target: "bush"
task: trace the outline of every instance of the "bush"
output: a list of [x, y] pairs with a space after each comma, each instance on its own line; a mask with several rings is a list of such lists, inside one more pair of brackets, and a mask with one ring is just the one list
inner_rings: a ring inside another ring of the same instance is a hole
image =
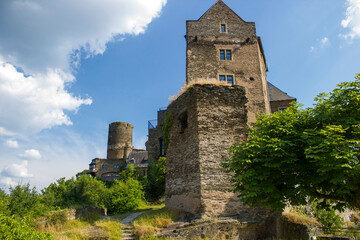
[[9, 206], [9, 197], [1, 188], [0, 190], [0, 214], [8, 215], [9, 213], [8, 204]]
[[136, 180], [130, 178], [124, 182], [123, 181], [115, 180], [113, 185], [107, 192], [106, 202], [106, 206], [109, 212], [114, 213], [119, 213], [128, 211], [134, 209], [140, 205], [143, 195], [142, 186], [140, 182]]
[[13, 217], [3, 216], [5, 215], [0, 215], [0, 237], [1, 239], [12, 240], [42, 240], [53, 239], [50, 234], [46, 233], [38, 233], [34, 228], [30, 227], [26, 221], [25, 220], [17, 221]]

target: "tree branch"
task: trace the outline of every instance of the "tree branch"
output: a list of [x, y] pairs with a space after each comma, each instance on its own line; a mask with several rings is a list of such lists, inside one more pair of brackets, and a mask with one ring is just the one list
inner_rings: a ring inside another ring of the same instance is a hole
[[311, 193], [313, 194], [313, 195], [319, 198], [334, 200], [346, 202], [346, 199], [342, 197], [338, 196], [324, 194], [322, 193], [317, 192], [319, 191], [315, 191]]

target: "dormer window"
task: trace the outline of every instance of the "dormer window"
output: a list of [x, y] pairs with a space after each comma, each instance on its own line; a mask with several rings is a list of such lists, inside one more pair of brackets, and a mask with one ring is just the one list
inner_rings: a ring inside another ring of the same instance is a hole
[[220, 27], [222, 33], [226, 33], [227, 31], [227, 29], [226, 24], [221, 24]]

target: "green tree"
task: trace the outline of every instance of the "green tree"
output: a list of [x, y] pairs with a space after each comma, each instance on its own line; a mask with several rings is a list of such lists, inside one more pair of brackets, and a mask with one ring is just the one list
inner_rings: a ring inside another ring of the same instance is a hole
[[9, 197], [1, 188], [0, 191], [0, 214], [2, 214], [7, 215], [9, 212], [8, 206], [9, 204]]
[[346, 206], [360, 209], [360, 110], [360, 74], [357, 74], [355, 81], [341, 83], [329, 94], [322, 93], [316, 97], [314, 107], [302, 110], [299, 104], [294, 104], [285, 111], [275, 113], [270, 115], [260, 116], [249, 133], [248, 141], [231, 147], [231, 158], [225, 160], [224, 166], [230, 172], [234, 173], [233, 179], [234, 191], [238, 193], [244, 203], [253, 206], [260, 205], [276, 209], [283, 209], [286, 204], [299, 205], [306, 204], [308, 196], [318, 200], [320, 208], [332, 206], [340, 209]]
[[8, 207], [10, 214], [16, 216], [23, 217], [27, 216], [35, 218], [44, 215], [48, 210], [46, 206], [41, 202], [41, 196], [37, 192], [35, 187], [31, 189], [29, 184], [24, 185], [18, 185], [14, 188], [10, 187], [9, 203]]
[[157, 160], [151, 159], [149, 163], [147, 174], [147, 179], [145, 184], [145, 188], [146, 198], [151, 201], [155, 201], [162, 197], [164, 195], [165, 191], [165, 186], [166, 164], [166, 159], [165, 157], [161, 157]]

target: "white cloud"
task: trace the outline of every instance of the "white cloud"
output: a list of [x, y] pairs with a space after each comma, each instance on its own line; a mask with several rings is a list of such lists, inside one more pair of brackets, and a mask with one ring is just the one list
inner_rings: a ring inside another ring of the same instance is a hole
[[8, 140], [5, 142], [5, 146], [9, 148], [18, 148], [19, 146], [18, 142], [14, 140]]
[[64, 0], [14, 0], [10, 1], [0, 1], [0, 33], [0, 127], [9, 132], [38, 132], [43, 129], [59, 125], [68, 125], [73, 124], [66, 111], [77, 111], [80, 106], [91, 104], [91, 99], [84, 99], [72, 95], [67, 87], [74, 81], [73, 68], [78, 66], [82, 57], [88, 57], [104, 53], [107, 43], [121, 39], [126, 34], [138, 34], [144, 32], [147, 26], [154, 18], [158, 16], [166, 0]]
[[25, 178], [34, 177], [32, 176], [34, 175], [29, 173], [27, 168], [28, 166], [28, 161], [24, 160], [21, 164], [12, 164], [6, 167], [1, 171], [1, 175], [5, 177], [14, 178]]
[[13, 186], [11, 187], [18, 185], [18, 183], [14, 181], [13, 180], [12, 178], [8, 177], [0, 177], [0, 184], [7, 186]]
[[326, 37], [324, 37], [321, 41], [321, 48], [329, 47], [330, 46], [330, 42], [328, 38]]
[[26, 159], [32, 159], [30, 160], [39, 159], [41, 158], [41, 155], [39, 151], [35, 149], [28, 149], [30, 150], [25, 150], [24, 153], [20, 154], [19, 153], [19, 157]]
[[353, 39], [357, 37], [360, 37], [360, 0], [347, 0], [347, 4], [348, 6], [346, 12], [346, 17], [341, 23], [342, 27], [346, 28], [350, 31], [349, 32], [341, 36], [345, 38], [346, 39]]
[[82, 99], [78, 97], [74, 97], [65, 90], [65, 83], [73, 81], [73, 76], [60, 70], [49, 70], [44, 74], [36, 74], [32, 76], [25, 76], [25, 74], [20, 72], [12, 65], [4, 62], [0, 59], [0, 116], [0, 125], [4, 126], [9, 130], [28, 133], [40, 131], [45, 128], [50, 128], [57, 125], [71, 125], [72, 123], [70, 119], [63, 111], [76, 111], [82, 104], [91, 104], [91, 99]]
[[3, 127], [0, 126], [0, 136], [3, 135], [8, 136], [12, 136], [16, 134], [7, 130]]

